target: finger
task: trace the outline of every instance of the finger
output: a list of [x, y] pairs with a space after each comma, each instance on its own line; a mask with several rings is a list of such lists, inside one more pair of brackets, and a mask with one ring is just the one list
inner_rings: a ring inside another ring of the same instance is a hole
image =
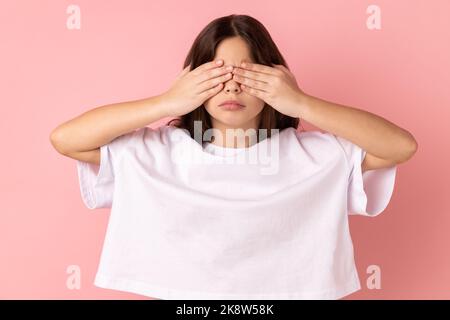
[[272, 67], [254, 63], [249, 62], [245, 61], [245, 65], [240, 64], [240, 68], [248, 70], [255, 71], [272, 75], [277, 75], [277, 71], [275, 71], [276, 69]]
[[244, 77], [238, 75], [234, 75], [233, 78], [233, 80], [248, 87], [254, 88], [263, 91], [269, 91], [269, 84], [265, 82]]
[[184, 68], [182, 72], [182, 75], [186, 74], [190, 71], [191, 65], [190, 64]]
[[189, 66], [186, 66], [176, 78], [177, 78], [177, 79], [182, 77], [188, 73], [190, 69], [191, 65], [187, 65]]
[[271, 79], [275, 76], [264, 73], [258, 72], [257, 72], [239, 68], [235, 68], [232, 73], [237, 76], [238, 79], [240, 77], [239, 76], [248, 78], [267, 83], [267, 84], [271, 82]]
[[208, 90], [213, 87], [217, 86], [219, 84], [229, 80], [232, 78], [232, 74], [229, 72], [225, 74], [222, 74], [219, 76], [208, 80], [203, 82], [198, 85], [199, 91], [199, 93], [202, 93], [204, 91]]
[[200, 93], [199, 95], [203, 101], [206, 100], [211, 97], [217, 94], [222, 89], [223, 85], [223, 83], [220, 83], [214, 87]]
[[[194, 75], [199, 75], [203, 73], [208, 70], [215, 69], [213, 68], [221, 67], [223, 63], [223, 59], [222, 61], [221, 59], [216, 61], [217, 60], [210, 61], [199, 66], [192, 71]], [[218, 63], [219, 62], [221, 63]]]
[[267, 93], [267, 92], [261, 90], [246, 86], [246, 85], [241, 84], [240, 86], [244, 92], [245, 92], [251, 95], [259, 98], [263, 100], [265, 100]]
[[222, 66], [224, 67], [209, 69], [211, 70], [207, 70], [200, 75], [198, 75], [194, 82], [198, 85], [202, 83], [210, 80], [214, 78], [219, 77], [227, 73], [231, 73], [232, 70], [226, 68], [229, 68], [229, 66]]
[[291, 78], [293, 78], [293, 74], [292, 73], [288, 68], [283, 65], [274, 65], [275, 68], [280, 70], [286, 74]]
[[282, 71], [289, 71], [282, 65], [274, 65], [274, 69], [275, 68]]

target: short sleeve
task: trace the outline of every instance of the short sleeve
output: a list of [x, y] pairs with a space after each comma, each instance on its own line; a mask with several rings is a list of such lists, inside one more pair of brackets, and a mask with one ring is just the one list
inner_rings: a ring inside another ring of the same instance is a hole
[[105, 208], [111, 208], [113, 199], [114, 183], [115, 177], [114, 168], [124, 149], [129, 143], [136, 131], [133, 131], [117, 137], [108, 143], [100, 147], [100, 165], [77, 160], [77, 170], [80, 189], [82, 199], [85, 205], [88, 209]]
[[366, 151], [345, 138], [333, 135], [344, 151], [349, 165], [349, 174], [347, 200], [348, 215], [360, 215], [372, 217], [376, 216], [385, 210], [390, 200], [393, 193], [395, 181], [397, 166], [393, 166], [388, 168], [369, 170], [362, 172], [362, 163], [366, 154]]

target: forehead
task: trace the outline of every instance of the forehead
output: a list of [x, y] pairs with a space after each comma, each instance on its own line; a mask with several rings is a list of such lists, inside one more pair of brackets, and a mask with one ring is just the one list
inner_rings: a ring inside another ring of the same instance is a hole
[[214, 59], [224, 59], [224, 65], [228, 65], [239, 66], [241, 62], [246, 61], [252, 62], [250, 51], [247, 43], [243, 39], [236, 37], [228, 38], [221, 41], [217, 47]]

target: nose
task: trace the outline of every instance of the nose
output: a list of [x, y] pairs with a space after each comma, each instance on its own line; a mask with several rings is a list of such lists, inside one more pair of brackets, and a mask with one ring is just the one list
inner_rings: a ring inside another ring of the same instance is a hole
[[224, 83], [224, 90], [227, 92], [232, 92], [237, 93], [241, 91], [242, 90], [240, 87], [239, 83], [235, 81], [232, 78]]

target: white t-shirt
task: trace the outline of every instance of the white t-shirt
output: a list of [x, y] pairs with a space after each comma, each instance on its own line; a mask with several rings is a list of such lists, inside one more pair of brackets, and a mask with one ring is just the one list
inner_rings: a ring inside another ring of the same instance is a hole
[[162, 299], [338, 299], [361, 289], [354, 259], [352, 242], [349, 230], [348, 213], [374, 217], [385, 209], [392, 195], [397, 166], [363, 172], [360, 165], [366, 152], [348, 140], [326, 132], [304, 131], [288, 128], [248, 148], [226, 148], [208, 143], [201, 145], [184, 130], [171, 126], [164, 125], [158, 128], [145, 127], [118, 137], [101, 148], [101, 164], [97, 165], [76, 160], [82, 198], [87, 208], [112, 208], [99, 266], [94, 284], [99, 287], [119, 290]]

